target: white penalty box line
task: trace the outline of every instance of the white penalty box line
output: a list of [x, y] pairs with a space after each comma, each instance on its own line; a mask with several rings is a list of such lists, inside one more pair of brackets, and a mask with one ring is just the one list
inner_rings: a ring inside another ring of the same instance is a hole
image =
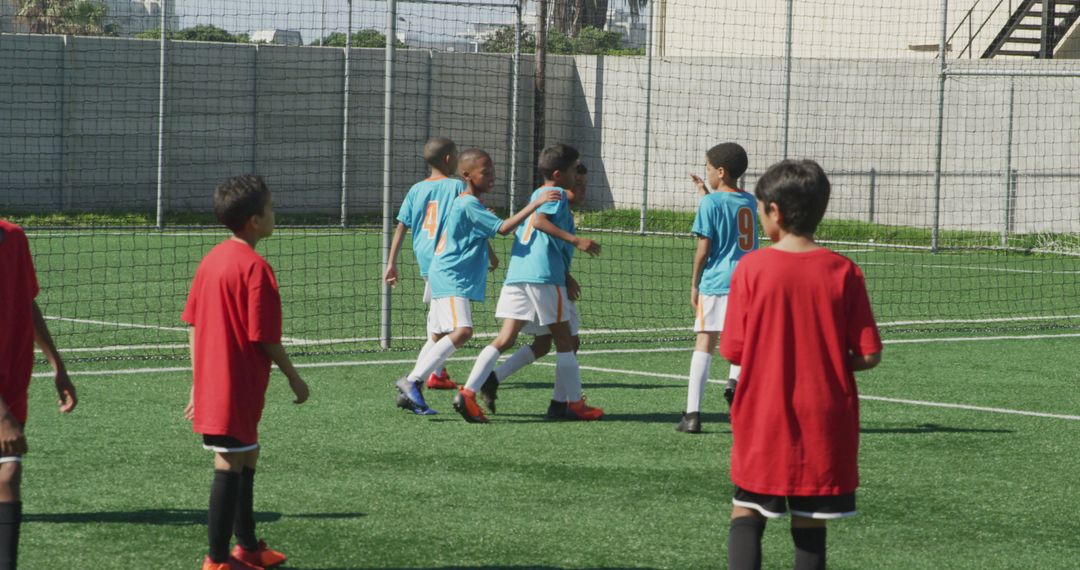
[[[1080, 416], [942, 402], [892, 398], [868, 395], [859, 395], [860, 400], [876, 401], [898, 404], [1053, 419], [1080, 421]], [[952, 342], [972, 342], [998, 340], [1033, 340], [1051, 338], [1080, 338], [1080, 333], [1072, 334], [988, 337], [923, 339], [907, 339], [895, 341], [886, 341], [885, 344], [898, 344]], [[191, 373], [191, 367], [138, 368], [117, 370], [69, 371], [70, 376], [117, 376], [150, 374]], [[294, 363], [295, 368], [306, 369], [398, 365], [414, 364], [414, 359], [370, 360], [304, 363]], [[596, 372], [682, 381], [688, 380], [685, 375], [671, 374], [581, 365], [580, 369]], [[687, 352], [692, 350], [684, 347], [663, 347], [648, 349], [604, 349], [579, 351], [578, 355], [631, 354], [673, 352]], [[451, 357], [449, 361], [473, 361], [475, 356]], [[51, 371], [33, 374], [34, 377], [47, 378], [52, 376]], [[556, 363], [546, 362], [536, 362], [539, 366], [554, 367]], [[709, 379], [708, 383], [725, 384], [726, 380]]]

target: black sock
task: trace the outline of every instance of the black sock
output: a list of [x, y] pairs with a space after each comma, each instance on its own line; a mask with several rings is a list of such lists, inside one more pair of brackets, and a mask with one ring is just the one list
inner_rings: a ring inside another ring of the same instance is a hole
[[212, 561], [218, 563], [227, 562], [229, 558], [229, 545], [235, 516], [240, 479], [240, 474], [235, 472], [222, 470], [215, 470], [210, 497], [208, 521], [209, 556]]
[[17, 552], [22, 512], [22, 502], [0, 502], [0, 570], [16, 570]]
[[253, 492], [255, 469], [245, 466], [240, 476], [239, 492], [237, 494], [236, 513], [234, 527], [234, 533], [238, 544], [247, 551], [254, 551], [258, 549], [258, 542], [255, 531], [255, 523], [253, 509]]
[[798, 528], [792, 527], [791, 533], [795, 546], [795, 570], [824, 570], [826, 566], [826, 527], [806, 528]]
[[761, 570], [761, 540], [766, 525], [765, 520], [757, 517], [740, 517], [731, 520], [728, 541], [728, 561], [730, 570]]

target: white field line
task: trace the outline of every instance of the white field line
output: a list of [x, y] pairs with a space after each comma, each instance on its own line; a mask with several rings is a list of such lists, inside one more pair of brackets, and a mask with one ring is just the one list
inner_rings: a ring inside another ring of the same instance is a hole
[[972, 324], [995, 323], [1058, 320], [1080, 319], [1080, 314], [1072, 315], [1036, 316], [1026, 316], [978, 319], [951, 319], [919, 320], [897, 321], [878, 323], [878, 327], [904, 326], [930, 324]]
[[1080, 333], [1066, 333], [1062, 334], [1038, 335], [1014, 335], [998, 336], [976, 337], [950, 337], [931, 339], [894, 339], [883, 341], [885, 345], [898, 344], [910, 344], [931, 343], [966, 342], [989, 341], [1016, 340], [1042, 340], [1056, 338], [1080, 338]]
[[[866, 395], [860, 395], [860, 400], [877, 401], [900, 404], [1024, 416], [1076, 421], [1080, 421], [1080, 416], [950, 403], [900, 399]], [[148, 368], [113, 371], [100, 371], [72, 372], [71, 376], [105, 376], [162, 373], [190, 373], [190, 367], [169, 367], [165, 368]], [[414, 363], [410, 359], [309, 363], [295, 364], [295, 368], [323, 368], [386, 365], [404, 365]], [[686, 379], [685, 375], [659, 373], [589, 366], [581, 366], [581, 370], [654, 378], [661, 378], [682, 381]], [[581, 351], [580, 354], [625, 353], [629, 350], [609, 350]], [[668, 352], [688, 349], [648, 349], [632, 352]], [[473, 357], [451, 357], [449, 361], [473, 361]], [[709, 384], [726, 384], [726, 380], [708, 379]], [[535, 362], [544, 367], [555, 367], [556, 363], [546, 362]], [[34, 373], [34, 377], [50, 377], [51, 373]]]
[[973, 271], [982, 271], [1012, 273], [1030, 274], [1053, 275], [1080, 275], [1080, 270], [1044, 270], [1022, 269], [959, 265], [937, 264], [904, 264], [884, 262], [862, 262], [857, 265], [864, 266], [889, 266], [940, 269], [953, 269]]
[[158, 350], [181, 349], [185, 349], [189, 346], [185, 344], [143, 344], [141, 345], [121, 345], [94, 347], [65, 348], [60, 351], [64, 354], [73, 353], [121, 352], [135, 351], [144, 350]]
[[156, 325], [151, 325], [128, 323], [75, 318], [52, 316], [45, 316], [44, 319], [51, 320], [87, 324], [125, 328], [159, 330], [175, 332], [187, 332], [188, 327], [171, 327]]

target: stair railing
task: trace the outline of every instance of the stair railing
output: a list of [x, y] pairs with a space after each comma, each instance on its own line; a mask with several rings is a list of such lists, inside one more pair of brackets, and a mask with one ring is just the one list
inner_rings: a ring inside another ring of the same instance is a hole
[[[966, 13], [947, 40], [946, 45], [950, 45], [953, 39], [966, 24], [968, 32], [967, 37], [967, 41], [964, 47], [957, 55], [958, 59], [963, 58], [965, 52], [970, 60], [973, 56], [972, 44], [983, 30], [987, 24], [994, 16], [1006, 0], [999, 0], [983, 21], [979, 24], [978, 29], [974, 29], [974, 22], [973, 13], [983, 0], [977, 0]], [[1012, 0], [1008, 0], [1008, 13], [1012, 14]]]

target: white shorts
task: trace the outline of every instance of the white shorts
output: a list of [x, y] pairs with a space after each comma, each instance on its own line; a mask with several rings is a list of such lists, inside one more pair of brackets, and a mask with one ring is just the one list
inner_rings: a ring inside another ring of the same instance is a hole
[[700, 294], [698, 300], [698, 305], [693, 328], [694, 332], [722, 332], [723, 330], [728, 298], [728, 295], [712, 295]]
[[[580, 328], [580, 321], [576, 305], [573, 301], [568, 301], [564, 308], [568, 316], [567, 320], [569, 323], [570, 332], [571, 336], [578, 336]], [[548, 327], [539, 325], [536, 321], [531, 321], [524, 326], [521, 332], [525, 334], [536, 336], [542, 336], [551, 334]]]
[[425, 276], [424, 281], [425, 283], [423, 295], [423, 302], [426, 304], [430, 304], [432, 297], [432, 292], [430, 284], [427, 278]]
[[460, 327], [473, 327], [471, 315], [471, 304], [469, 299], [465, 297], [447, 297], [431, 300], [427, 324], [429, 334], [436, 334], [449, 333]]
[[546, 328], [549, 324], [568, 321], [571, 303], [567, 297], [565, 287], [548, 284], [517, 283], [503, 286], [496, 309], [496, 317], [500, 319], [511, 319], [535, 323], [538, 326]]

